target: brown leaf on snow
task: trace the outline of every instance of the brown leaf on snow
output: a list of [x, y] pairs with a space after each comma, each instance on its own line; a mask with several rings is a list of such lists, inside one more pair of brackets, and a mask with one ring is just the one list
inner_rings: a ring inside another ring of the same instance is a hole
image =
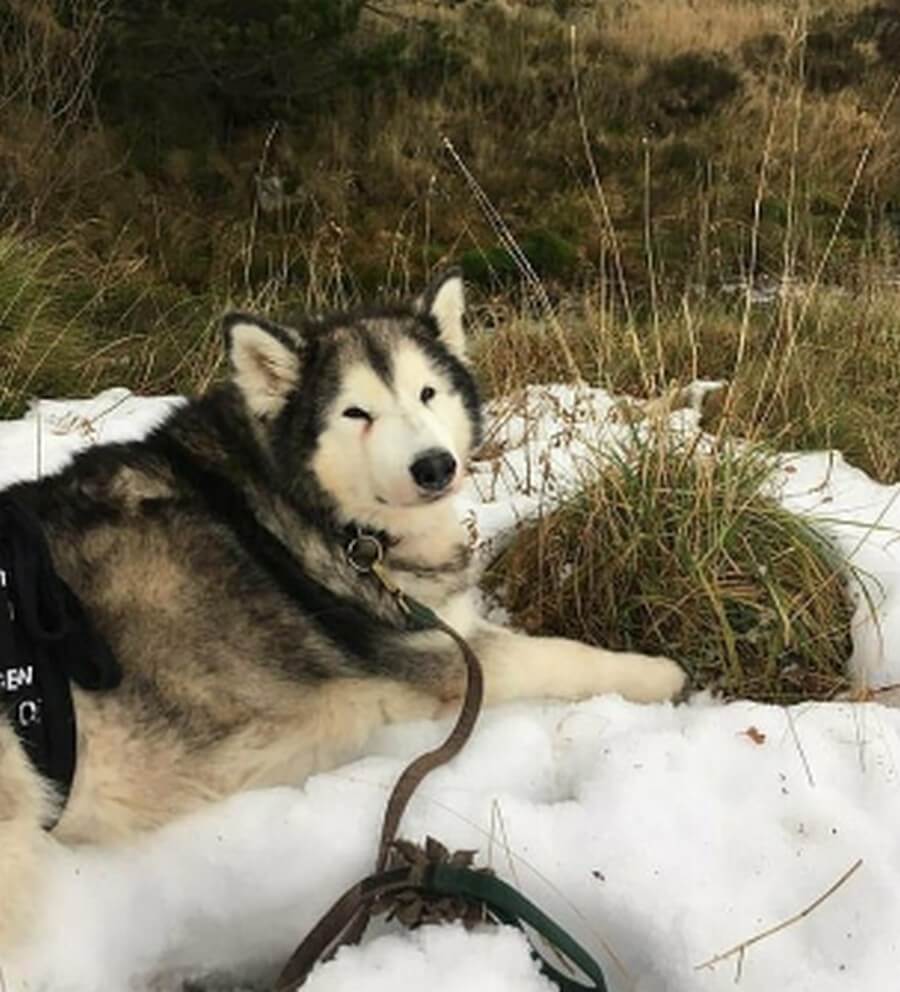
[[766, 739], [766, 734], [760, 731], [755, 725], [751, 725], [745, 730], [740, 732], [740, 734], [749, 738], [754, 744], [761, 745], [765, 743]]

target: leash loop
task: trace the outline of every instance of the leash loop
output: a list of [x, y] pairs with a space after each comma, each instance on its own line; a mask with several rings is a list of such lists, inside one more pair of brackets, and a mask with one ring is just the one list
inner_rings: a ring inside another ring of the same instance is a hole
[[374, 575], [393, 599], [407, 620], [418, 611], [420, 615], [411, 629], [428, 629], [439, 626], [440, 622], [435, 614], [422, 604], [407, 597], [403, 591], [392, 579], [384, 566], [384, 546], [379, 536], [359, 530], [355, 537], [351, 538], [345, 546], [345, 555], [350, 566], [361, 575]]

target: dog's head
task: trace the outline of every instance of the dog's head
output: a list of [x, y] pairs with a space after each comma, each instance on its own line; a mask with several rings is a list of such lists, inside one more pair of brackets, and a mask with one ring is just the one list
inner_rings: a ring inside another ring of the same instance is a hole
[[381, 523], [389, 511], [426, 506], [455, 492], [461, 483], [469, 456], [480, 435], [480, 407], [476, 386], [465, 359], [464, 294], [461, 275], [454, 269], [435, 281], [421, 296], [405, 307], [340, 314], [293, 329], [243, 314], [229, 314], [224, 323], [233, 381], [248, 411], [266, 437], [284, 489], [301, 497], [311, 477], [344, 522]]

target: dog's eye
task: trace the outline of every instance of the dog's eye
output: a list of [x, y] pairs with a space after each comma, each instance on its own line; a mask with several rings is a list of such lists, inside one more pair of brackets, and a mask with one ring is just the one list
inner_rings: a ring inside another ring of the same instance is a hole
[[427, 404], [436, 394], [435, 389], [429, 386], [425, 386], [422, 390], [420, 394], [420, 398], [422, 402]]
[[348, 418], [365, 420], [371, 422], [373, 417], [367, 412], [359, 407], [351, 406], [343, 411], [343, 416]]

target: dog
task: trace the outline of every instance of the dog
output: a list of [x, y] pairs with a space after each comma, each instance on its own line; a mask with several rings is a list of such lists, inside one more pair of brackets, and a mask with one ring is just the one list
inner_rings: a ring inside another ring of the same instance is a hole
[[[611, 652], [565, 639], [525, 636], [484, 621], [474, 609], [472, 551], [452, 502], [481, 433], [481, 404], [466, 354], [463, 281], [456, 270], [444, 274], [408, 305], [343, 313], [289, 327], [238, 312], [224, 318], [224, 338], [231, 371], [227, 382], [182, 406], [144, 440], [89, 448], [58, 474], [12, 487], [5, 493], [39, 519], [55, 566], [122, 667], [121, 683], [107, 692], [73, 690], [79, 759], [65, 805], [29, 759], [10, 720], [0, 713], [0, 952], [25, 938], [40, 908], [42, 854], [49, 843], [116, 842], [241, 790], [296, 782], [361, 754], [372, 731], [385, 722], [437, 717], [464, 694], [465, 671], [455, 645], [441, 632], [407, 630], [396, 596], [370, 574], [361, 574], [356, 556], [361, 546], [378, 556], [388, 581], [428, 606], [468, 640], [484, 666], [486, 704], [545, 696], [573, 700], [610, 691], [644, 702], [673, 698], [684, 687], [684, 672], [669, 659]], [[58, 816], [51, 835], [41, 827]]]

